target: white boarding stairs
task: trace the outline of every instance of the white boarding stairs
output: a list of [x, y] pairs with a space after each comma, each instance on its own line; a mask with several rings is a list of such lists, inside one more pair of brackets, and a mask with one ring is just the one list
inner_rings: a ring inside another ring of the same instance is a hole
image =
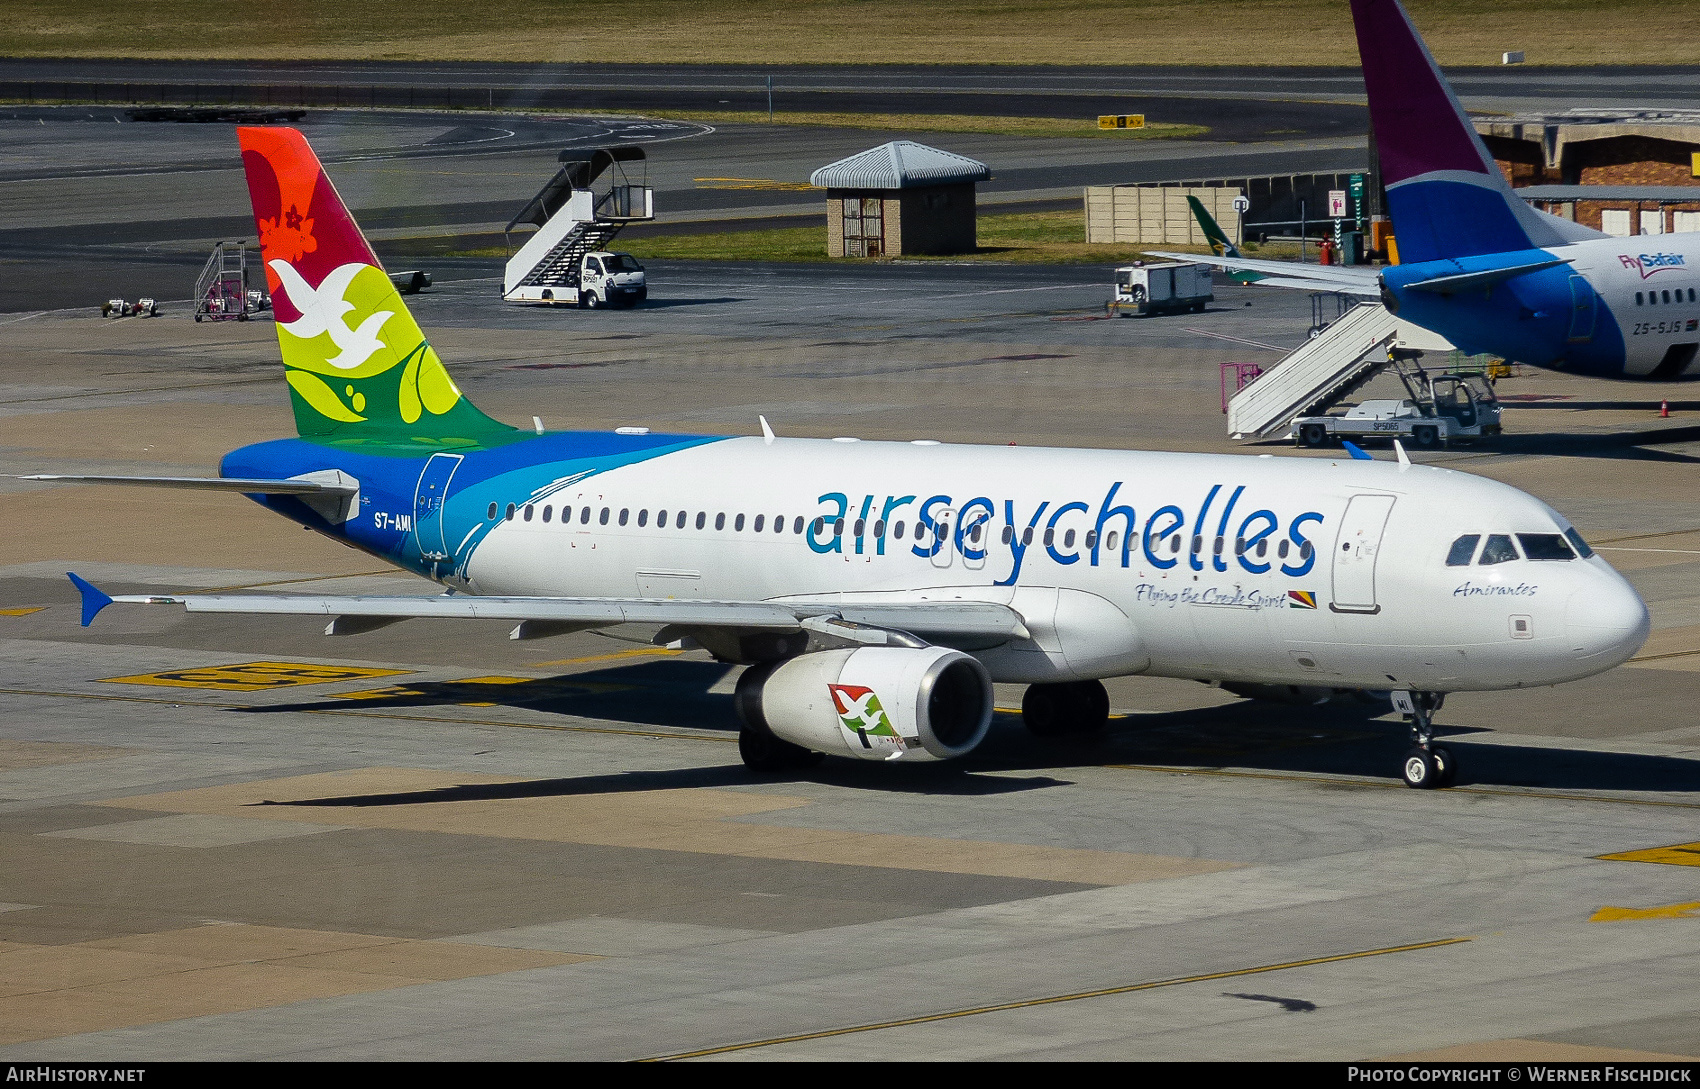
[[577, 301], [583, 255], [603, 249], [627, 222], [653, 218], [653, 189], [637, 186], [617, 186], [599, 199], [592, 190], [574, 189], [568, 201], [546, 221], [507, 262], [504, 275], [504, 299], [510, 301]]
[[1296, 416], [1321, 413], [1367, 381], [1388, 362], [1386, 349], [1397, 337], [1399, 320], [1379, 304], [1357, 305], [1328, 326], [1320, 335], [1306, 342], [1237, 393], [1228, 403], [1228, 431], [1233, 438], [1266, 437], [1284, 431]]

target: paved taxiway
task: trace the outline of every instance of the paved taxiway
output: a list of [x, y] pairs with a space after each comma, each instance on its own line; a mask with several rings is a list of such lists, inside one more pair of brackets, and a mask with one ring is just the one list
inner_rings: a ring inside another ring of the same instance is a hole
[[[566, 148], [637, 142], [647, 149], [647, 183], [656, 190], [657, 223], [630, 232], [769, 225], [776, 222], [824, 223], [823, 195], [806, 184], [813, 169], [898, 134], [845, 129], [467, 113], [380, 111], [310, 111], [301, 124], [381, 254], [393, 262], [419, 261], [403, 255], [422, 238], [438, 253], [445, 247], [501, 246], [503, 228], [557, 169], [557, 153]], [[214, 240], [252, 235], [245, 183], [228, 126], [128, 123], [121, 108], [18, 107], [0, 110], [0, 313], [88, 305], [113, 297], [186, 298]], [[995, 178], [979, 187], [982, 208], [1078, 207], [1082, 185], [1198, 177], [1359, 169], [1364, 155], [1362, 135], [1291, 138], [1250, 143], [1157, 140], [1031, 139], [969, 134], [920, 134], [926, 141], [992, 164]]]
[[[1110, 685], [1118, 719], [1101, 743], [1041, 744], [1002, 714], [987, 744], [960, 768], [890, 768], [834, 762], [795, 780], [753, 778], [736, 761], [728, 670], [704, 659], [583, 635], [515, 644], [501, 625], [411, 622], [358, 637], [324, 639], [313, 621], [188, 617], [173, 609], [112, 609], [85, 631], [62, 571], [73, 568], [116, 591], [240, 585], [322, 592], [432, 592], [233, 497], [0, 482], [0, 657], [0, 1058], [637, 1058], [689, 1053], [736, 1058], [1304, 1058], [1700, 1055], [1692, 979], [1700, 965], [1699, 873], [1700, 503], [1693, 489], [1700, 403], [1685, 387], [1617, 385], [1532, 372], [1502, 382], [1511, 434], [1502, 445], [1423, 456], [1530, 489], [1570, 515], [1650, 600], [1656, 632], [1629, 667], [1564, 688], [1453, 697], [1440, 717], [1463, 774], [1455, 790], [1409, 792], [1393, 777], [1405, 730], [1369, 708], [1258, 705], [1191, 683], [1131, 678]], [[471, 263], [410, 304], [471, 397], [498, 416], [560, 428], [629, 425], [749, 433], [759, 412], [790, 434], [1224, 450], [1216, 363], [1270, 357], [1305, 336], [1304, 295], [1225, 286], [1206, 315], [1099, 321], [1108, 272], [1068, 268], [655, 266], [652, 307], [617, 313], [501, 308], [487, 267]], [[203, 474], [226, 449], [291, 429], [270, 325], [196, 325], [171, 308], [160, 319], [103, 321], [84, 312], [0, 318], [0, 474], [50, 470]]]

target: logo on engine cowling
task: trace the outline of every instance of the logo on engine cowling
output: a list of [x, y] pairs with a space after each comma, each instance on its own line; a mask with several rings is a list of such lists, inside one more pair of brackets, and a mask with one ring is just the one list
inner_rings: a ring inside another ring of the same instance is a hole
[[872, 748], [870, 736], [902, 741], [874, 691], [869, 687], [828, 683], [828, 688], [844, 728], [858, 736], [865, 748]]

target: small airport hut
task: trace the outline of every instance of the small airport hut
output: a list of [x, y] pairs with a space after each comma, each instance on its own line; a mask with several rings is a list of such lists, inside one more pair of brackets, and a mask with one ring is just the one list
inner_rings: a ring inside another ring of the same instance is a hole
[[872, 257], [911, 254], [941, 255], [973, 252], [977, 246], [975, 184], [992, 176], [984, 163], [911, 141], [893, 141], [822, 167], [811, 174], [810, 183], [827, 191], [829, 257]]

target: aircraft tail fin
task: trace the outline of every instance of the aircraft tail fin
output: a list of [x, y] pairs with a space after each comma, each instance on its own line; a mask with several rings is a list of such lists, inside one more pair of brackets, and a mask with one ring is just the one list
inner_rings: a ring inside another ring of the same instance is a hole
[[1194, 196], [1189, 195], [1186, 199], [1214, 255], [1220, 257], [1239, 258], [1241, 255], [1200, 201]]
[[488, 417], [466, 400], [423, 334], [301, 132], [287, 127], [238, 127], [238, 135], [298, 431], [302, 436], [467, 444], [512, 428]]
[[1350, 0], [1384, 185], [1402, 263], [1531, 249], [1602, 237], [1597, 231], [1534, 210], [1514, 194], [1398, 0]]

